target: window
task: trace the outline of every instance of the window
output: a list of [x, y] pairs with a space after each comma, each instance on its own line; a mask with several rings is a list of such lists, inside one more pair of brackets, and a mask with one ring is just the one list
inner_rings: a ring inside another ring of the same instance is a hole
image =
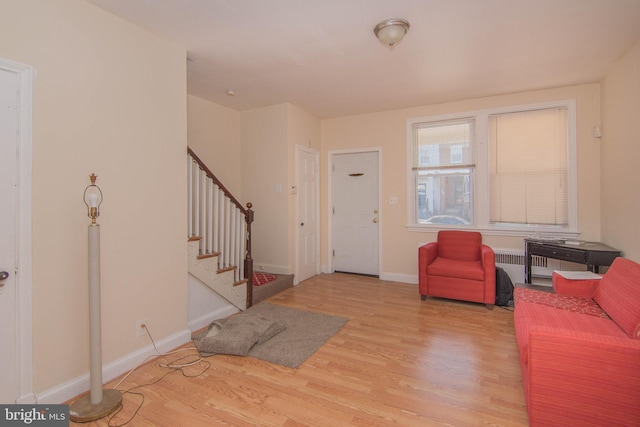
[[498, 234], [519, 234], [541, 233], [573, 235], [577, 232], [577, 209], [575, 152], [575, 100], [468, 112], [441, 116], [407, 119], [408, 175], [408, 222], [410, 229], [419, 230], [430, 227], [447, 228], [451, 227], [480, 229]]
[[567, 108], [551, 108], [538, 110], [489, 115], [489, 126], [490, 220], [492, 224], [524, 226], [535, 225], [567, 227], [568, 222], [567, 155]]
[[463, 159], [463, 146], [461, 145], [455, 145], [457, 146], [452, 146], [450, 152], [450, 163], [454, 164], [461, 163], [462, 163]]
[[472, 223], [473, 210], [471, 185], [474, 168], [473, 159], [473, 121], [468, 119], [426, 123], [416, 123], [412, 128], [415, 157], [415, 162], [412, 168], [413, 181], [416, 189], [415, 198], [415, 222], [419, 224], [457, 224], [468, 225]]

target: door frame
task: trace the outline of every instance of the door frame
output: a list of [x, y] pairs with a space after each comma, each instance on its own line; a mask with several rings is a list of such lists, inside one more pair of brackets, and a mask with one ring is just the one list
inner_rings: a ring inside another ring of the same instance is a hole
[[299, 252], [300, 248], [299, 241], [299, 229], [298, 224], [300, 223], [299, 204], [299, 197], [297, 193], [300, 187], [298, 182], [300, 162], [299, 161], [299, 153], [304, 152], [308, 154], [312, 154], [315, 158], [317, 169], [315, 184], [316, 188], [316, 215], [317, 219], [316, 224], [316, 245], [315, 250], [318, 261], [316, 268], [316, 274], [319, 274], [320, 264], [320, 224], [321, 220], [320, 215], [320, 170], [319, 166], [320, 162], [320, 155], [319, 150], [312, 148], [299, 145], [295, 145], [295, 163], [296, 185], [295, 214], [296, 215], [295, 228], [295, 264], [294, 285], [299, 284]]
[[328, 151], [328, 162], [327, 174], [328, 178], [327, 211], [328, 225], [327, 248], [327, 273], [334, 273], [333, 250], [333, 231], [334, 227], [333, 204], [334, 182], [333, 174], [334, 160], [334, 156], [344, 154], [355, 154], [373, 152], [378, 153], [378, 217], [379, 221], [378, 236], [378, 276], [381, 277], [382, 261], [382, 246], [383, 234], [382, 232], [384, 224], [383, 217], [383, 211], [381, 208], [382, 196], [382, 147], [370, 147], [369, 148], [332, 150]]
[[17, 378], [16, 403], [35, 403], [33, 385], [32, 312], [32, 167], [32, 122], [33, 100], [33, 81], [36, 73], [33, 67], [8, 60], [0, 57], [0, 69], [17, 74], [19, 83], [18, 106], [18, 145], [17, 162], [18, 172], [17, 177], [18, 181], [16, 239], [17, 272], [15, 276], [16, 296], [15, 308], [16, 312], [16, 328]]

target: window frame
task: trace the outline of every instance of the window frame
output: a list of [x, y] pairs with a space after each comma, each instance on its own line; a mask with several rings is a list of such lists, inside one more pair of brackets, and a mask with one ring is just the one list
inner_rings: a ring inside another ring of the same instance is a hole
[[[504, 235], [576, 238], [578, 234], [577, 195], [577, 153], [576, 130], [576, 99], [569, 99], [537, 103], [515, 105], [462, 112], [410, 118], [406, 119], [407, 177], [407, 230], [414, 232], [431, 232], [446, 228], [451, 228], [480, 231], [486, 234]], [[546, 109], [552, 108], [567, 108], [567, 144], [568, 226], [545, 226], [539, 225], [517, 226], [491, 225], [490, 218], [489, 158], [489, 119], [491, 115]], [[473, 188], [473, 223], [469, 225], [420, 224], [416, 218], [417, 212], [416, 199], [417, 189], [414, 185], [413, 160], [414, 134], [413, 129], [415, 124], [442, 122], [465, 119], [474, 119], [474, 130], [473, 147], [475, 166]]]

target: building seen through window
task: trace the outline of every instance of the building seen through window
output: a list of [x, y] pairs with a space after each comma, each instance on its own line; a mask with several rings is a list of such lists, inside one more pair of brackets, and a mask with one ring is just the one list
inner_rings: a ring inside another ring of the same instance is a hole
[[473, 123], [469, 121], [448, 121], [417, 125], [415, 130], [417, 138], [416, 143], [418, 164], [414, 167], [417, 192], [416, 191], [417, 222], [423, 224], [449, 224], [468, 225], [473, 222], [472, 177], [474, 167], [473, 163], [472, 136]]

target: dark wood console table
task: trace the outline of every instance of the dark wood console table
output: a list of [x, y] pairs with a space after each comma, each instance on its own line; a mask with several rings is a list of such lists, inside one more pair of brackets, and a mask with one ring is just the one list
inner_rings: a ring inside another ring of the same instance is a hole
[[525, 239], [525, 283], [531, 284], [532, 259], [532, 255], [536, 255], [566, 261], [582, 264], [586, 264], [588, 270], [595, 273], [599, 273], [599, 266], [607, 266], [611, 265], [615, 258], [621, 255], [621, 251], [598, 242], [585, 242], [578, 245], [566, 244], [561, 240], [547, 240]]

